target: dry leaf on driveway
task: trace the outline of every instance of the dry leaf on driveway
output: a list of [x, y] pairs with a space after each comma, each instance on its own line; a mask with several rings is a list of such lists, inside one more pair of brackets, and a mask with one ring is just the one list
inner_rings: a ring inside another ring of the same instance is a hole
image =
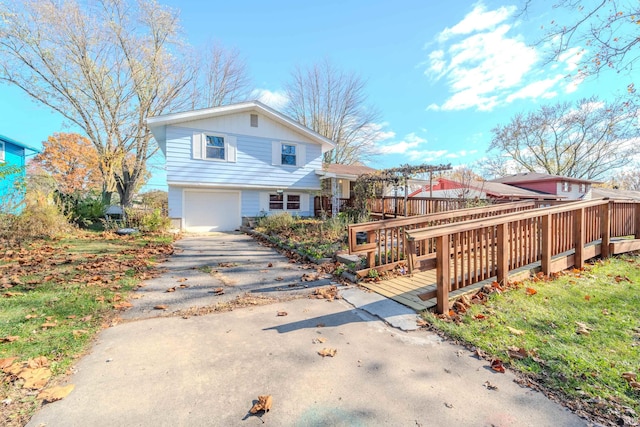
[[336, 355], [337, 351], [337, 349], [327, 348], [323, 348], [322, 350], [318, 351], [318, 354], [324, 358], [325, 357], [333, 357]]
[[269, 412], [270, 408], [271, 410], [273, 400], [271, 395], [259, 395], [258, 398], [258, 402], [254, 404], [252, 408], [250, 409], [250, 413], [255, 414], [260, 411]]
[[168, 306], [166, 305], [158, 305], [154, 306], [154, 309], [159, 310], [164, 310], [168, 309]]
[[287, 316], [289, 314], [285, 311], [278, 311], [277, 314], [278, 318], [279, 317]]
[[46, 402], [52, 402], [60, 400], [64, 398], [76, 387], [72, 384], [64, 386], [54, 386], [49, 388], [42, 391], [38, 394], [37, 398], [42, 400]]

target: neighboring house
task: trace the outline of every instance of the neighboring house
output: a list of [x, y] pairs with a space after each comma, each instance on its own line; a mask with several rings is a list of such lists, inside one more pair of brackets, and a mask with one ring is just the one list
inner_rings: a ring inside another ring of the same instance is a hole
[[313, 215], [313, 196], [321, 190], [320, 178], [315, 171], [322, 169], [323, 154], [336, 146], [333, 142], [280, 113], [257, 101], [236, 104], [148, 118], [147, 123], [165, 156], [169, 201], [169, 217], [173, 219], [175, 225], [187, 231], [228, 231], [237, 229], [241, 225], [243, 217], [254, 217], [282, 212], [305, 216]]
[[622, 200], [640, 200], [640, 191], [626, 190], [605, 188], [601, 188], [593, 187], [592, 190], [592, 198], [597, 199], [602, 198], [606, 198]]
[[516, 200], [555, 200], [563, 197], [520, 188], [513, 186], [495, 182], [487, 181], [472, 181], [468, 183], [464, 183], [457, 181], [444, 178], [438, 178], [431, 189], [427, 185], [420, 189], [409, 194], [409, 197], [459, 198], [470, 199]]
[[569, 200], [588, 200], [592, 198], [591, 192], [592, 184], [597, 183], [597, 181], [588, 180], [541, 173], [528, 172], [507, 176], [489, 181], [491, 182], [502, 183], [521, 188], [560, 196]]
[[[25, 195], [16, 186], [26, 175], [26, 158], [39, 152], [40, 151], [27, 145], [7, 137], [0, 135], [0, 211], [15, 211]], [[2, 170], [7, 171], [17, 169], [17, 171], [9, 174], [2, 173]]]

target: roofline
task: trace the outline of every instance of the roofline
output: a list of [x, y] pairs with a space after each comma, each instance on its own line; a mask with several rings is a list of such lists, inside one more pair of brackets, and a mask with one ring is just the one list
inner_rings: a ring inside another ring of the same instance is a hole
[[15, 140], [11, 138], [7, 137], [3, 135], [0, 135], [0, 140], [1, 140], [23, 148], [34, 152], [35, 153], [39, 153], [42, 151], [28, 145]]
[[552, 181], [550, 180], [559, 181], [570, 181], [574, 182], [597, 183], [601, 183], [601, 181], [597, 181], [586, 179], [547, 174], [548, 176], [537, 178], [539, 179], [529, 179], [513, 181], [508, 183], [503, 181], [498, 181], [512, 177], [523, 176], [520, 174], [516, 174], [489, 180], [489, 182], [495, 182], [513, 185], [520, 183], [528, 183], [544, 181]]
[[320, 144], [328, 151], [336, 146], [334, 142], [294, 120], [256, 100], [216, 107], [183, 112], [173, 113], [147, 118], [146, 123], [151, 130], [173, 124], [236, 113], [251, 111], [259, 111], [285, 126], [298, 132], [305, 134], [311, 139]]

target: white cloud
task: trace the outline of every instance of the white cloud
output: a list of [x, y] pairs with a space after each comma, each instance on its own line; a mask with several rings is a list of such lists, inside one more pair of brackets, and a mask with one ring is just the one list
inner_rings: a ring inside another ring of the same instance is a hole
[[462, 35], [491, 28], [507, 19], [515, 10], [515, 6], [502, 7], [493, 11], [487, 11], [485, 4], [478, 3], [471, 12], [466, 15], [459, 23], [450, 28], [445, 28], [437, 37], [439, 42], [444, 42], [453, 36], [458, 35]]
[[410, 153], [418, 152], [415, 149], [421, 145], [427, 143], [427, 140], [423, 138], [418, 136], [414, 133], [409, 133], [411, 134], [406, 135], [404, 139], [400, 141], [395, 141], [389, 144], [382, 145], [378, 148], [378, 152], [382, 154], [400, 154], [411, 155]]
[[[454, 26], [446, 28], [435, 37], [439, 45], [427, 55], [424, 73], [436, 81], [444, 81], [450, 93], [448, 97], [441, 102], [432, 102], [426, 109], [430, 111], [443, 111], [474, 109], [481, 111], [489, 111], [499, 106], [513, 102], [519, 99], [547, 99], [555, 97], [561, 92], [570, 93], [576, 90], [582, 81], [578, 78], [564, 79], [565, 75], [574, 72], [578, 67], [580, 58], [584, 51], [580, 49], [572, 49], [562, 54], [558, 59], [559, 63], [551, 64], [544, 73], [535, 68], [540, 65], [541, 56], [536, 48], [528, 46], [522, 35], [515, 32], [516, 26], [508, 22], [515, 10], [514, 6], [501, 7], [491, 11], [480, 1], [463, 19]], [[551, 75], [547, 72], [554, 69]]]
[[281, 110], [289, 101], [286, 95], [283, 91], [271, 91], [267, 89], [255, 89], [252, 93], [252, 97], [265, 104], [277, 110]]

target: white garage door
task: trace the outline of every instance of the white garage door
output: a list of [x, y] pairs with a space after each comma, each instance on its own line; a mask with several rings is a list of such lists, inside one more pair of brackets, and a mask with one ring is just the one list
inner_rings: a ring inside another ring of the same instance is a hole
[[232, 231], [241, 226], [240, 196], [239, 192], [185, 191], [184, 193], [184, 208], [185, 230], [189, 232]]

